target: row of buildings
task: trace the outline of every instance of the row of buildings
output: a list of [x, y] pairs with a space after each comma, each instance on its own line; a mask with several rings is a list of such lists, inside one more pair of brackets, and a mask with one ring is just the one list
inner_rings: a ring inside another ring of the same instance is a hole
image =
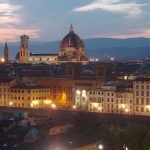
[[110, 113], [121, 114], [125, 114], [142, 115], [146, 115], [150, 116], [150, 79], [146, 78], [136, 78], [138, 79], [134, 80], [132, 85], [126, 84], [127, 83], [122, 84], [118, 83], [110, 83], [106, 85], [103, 85], [98, 88], [89, 90], [89, 95], [88, 110], [92, 112]]
[[[27, 108], [31, 106], [35, 107], [30, 103], [37, 104], [34, 106], [39, 108], [45, 107], [44, 103], [50, 104], [52, 100], [58, 107], [62, 108], [66, 107], [71, 107], [77, 103], [76, 91], [79, 89], [85, 91], [86, 99], [85, 97], [81, 97], [85, 102], [84, 107], [87, 107], [87, 91], [91, 88], [97, 87], [98, 85], [106, 82], [107, 81], [111, 80], [111, 64], [100, 64], [102, 63], [92, 64], [70, 63], [66, 63], [62, 65], [48, 66], [22, 66], [24, 65], [15, 66], [15, 70], [11, 78], [5, 78], [3, 77], [0, 81], [0, 106], [8, 106], [10, 105], [16, 107], [25, 107]], [[4, 74], [1, 76], [10, 76], [10, 70]], [[2, 71], [3, 73], [3, 68]]]
[[34, 77], [30, 78], [24, 78], [20, 81], [16, 80], [8, 80], [0, 82], [0, 106], [16, 107], [25, 108], [55, 108], [82, 109], [87, 110], [92, 112], [107, 113], [123, 114], [142, 115], [150, 115], [150, 79], [146, 78], [140, 78], [133, 81], [133, 83], [125, 81], [123, 82], [108, 82], [107, 84], [94, 82], [94, 80], [88, 80], [64, 79], [55, 79], [47, 78]]

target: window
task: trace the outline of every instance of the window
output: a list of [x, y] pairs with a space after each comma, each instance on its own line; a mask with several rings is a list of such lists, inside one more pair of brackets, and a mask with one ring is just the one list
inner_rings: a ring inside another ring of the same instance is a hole
[[146, 101], [146, 105], [149, 105], [149, 99], [147, 97]]
[[139, 98], [136, 98], [136, 103], [138, 106], [139, 102]]
[[136, 89], [139, 89], [139, 85], [136, 85]]
[[138, 113], [139, 109], [138, 106], [136, 106], [136, 110]]
[[144, 91], [141, 91], [141, 96], [144, 96]]
[[149, 96], [149, 91], [147, 91], [146, 94], [146, 96]]
[[141, 104], [144, 105], [144, 98], [141, 99]]
[[142, 112], [144, 112], [144, 108], [142, 106], [141, 111]]
[[107, 100], [109, 103], [109, 98]]
[[139, 96], [139, 92], [137, 90], [136, 92], [136, 96]]
[[148, 86], [147, 84], [146, 89], [149, 90], [149, 85]]

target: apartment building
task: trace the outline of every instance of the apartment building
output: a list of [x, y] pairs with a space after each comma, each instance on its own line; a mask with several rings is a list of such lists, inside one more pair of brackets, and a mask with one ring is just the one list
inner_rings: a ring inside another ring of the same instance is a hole
[[99, 88], [90, 90], [88, 95], [89, 97], [89, 99], [88, 110], [94, 112], [112, 113], [121, 114], [132, 114], [133, 112], [133, 94], [132, 89], [128, 88], [124, 88], [118, 89], [120, 88], [115, 85], [105, 85], [101, 86]]
[[47, 87], [42, 86], [38, 84], [28, 83], [19, 82], [15, 80], [4, 80], [0, 82], [0, 106], [14, 107], [27, 108], [46, 108], [51, 106], [52, 102], [50, 99], [50, 89]]
[[134, 113], [138, 115], [150, 115], [150, 78], [140, 78], [136, 79], [133, 83], [133, 87], [134, 103]]

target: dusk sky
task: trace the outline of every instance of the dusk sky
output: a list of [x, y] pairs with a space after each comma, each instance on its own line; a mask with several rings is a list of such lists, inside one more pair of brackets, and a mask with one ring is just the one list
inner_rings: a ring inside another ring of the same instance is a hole
[[0, 42], [7, 40], [13, 41], [18, 40], [20, 35], [24, 34], [28, 34], [32, 40], [45, 41], [50, 41], [61, 40], [66, 33], [68, 32], [70, 24], [72, 23], [76, 31], [81, 37], [85, 39], [89, 38], [102, 37], [127, 38], [134, 37], [145, 37], [150, 38], [150, 0], [0, 0]]

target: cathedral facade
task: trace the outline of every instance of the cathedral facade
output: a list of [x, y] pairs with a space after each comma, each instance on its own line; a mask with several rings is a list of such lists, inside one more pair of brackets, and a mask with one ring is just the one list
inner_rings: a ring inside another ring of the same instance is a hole
[[58, 54], [39, 54], [29, 53], [29, 36], [25, 35], [21, 36], [20, 39], [21, 39], [19, 52], [16, 57], [16, 58], [19, 62], [20, 63], [26, 63], [37, 64], [41, 63], [52, 64], [58, 63], [73, 62], [77, 62], [86, 63], [88, 62], [88, 58], [85, 55], [85, 49], [83, 41], [80, 38], [74, 31], [73, 26], [71, 25], [69, 33], [64, 37], [60, 44]]

